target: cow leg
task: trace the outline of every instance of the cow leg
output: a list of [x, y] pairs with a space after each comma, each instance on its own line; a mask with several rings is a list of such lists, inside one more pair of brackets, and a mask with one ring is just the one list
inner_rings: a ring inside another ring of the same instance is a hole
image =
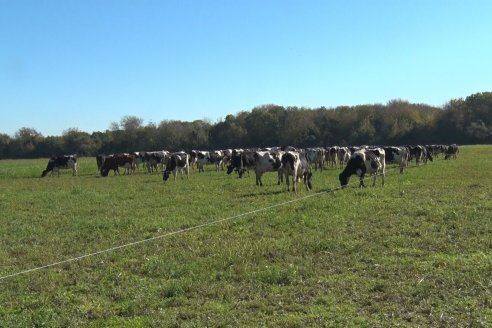
[[287, 191], [290, 191], [290, 185], [289, 176], [286, 172], [285, 177], [285, 179], [287, 187]]

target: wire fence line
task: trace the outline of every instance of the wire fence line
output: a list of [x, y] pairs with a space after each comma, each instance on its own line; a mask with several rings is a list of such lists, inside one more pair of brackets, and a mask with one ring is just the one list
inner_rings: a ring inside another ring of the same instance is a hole
[[[137, 245], [180, 234], [204, 228], [240, 218], [279, 207], [298, 202], [325, 194], [332, 193], [345, 189], [350, 185], [361, 183], [359, 178], [357, 181], [351, 183], [344, 187], [329, 188], [297, 198], [287, 201], [256, 209], [244, 213], [204, 223], [189, 227], [169, 232], [159, 235], [131, 242], [124, 244], [74, 257], [40, 266], [16, 272], [2, 276], [0, 276], [0, 282], [1, 282], [7, 279], [41, 270], [77, 261], [87, 258], [92, 257]], [[385, 173], [381, 173], [365, 176], [363, 180], [377, 176], [385, 175], [389, 171], [395, 171], [400, 169], [398, 166], [387, 169]], [[405, 169], [417, 168], [422, 166], [410, 166]]]

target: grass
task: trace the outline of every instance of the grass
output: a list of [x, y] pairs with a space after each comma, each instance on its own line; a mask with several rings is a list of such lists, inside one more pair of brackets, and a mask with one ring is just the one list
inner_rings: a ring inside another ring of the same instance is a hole
[[221, 327], [392, 326], [488, 327], [492, 325], [492, 146], [467, 146], [461, 148], [460, 159], [453, 161], [437, 160], [430, 164], [408, 170], [400, 177], [395, 170], [388, 172], [384, 187], [352, 188], [299, 199], [337, 185], [338, 169], [314, 173], [314, 192], [308, 193], [301, 187], [296, 195], [276, 185], [276, 173], [265, 174], [263, 187], [255, 186], [254, 175], [242, 179], [209, 169], [204, 173], [192, 173], [189, 180], [163, 182], [161, 175], [140, 173], [134, 176], [98, 177], [94, 158], [81, 158], [78, 178], [63, 170], [59, 177], [39, 178], [48, 160], [0, 160], [0, 277], [117, 246], [249, 212], [293, 200], [297, 201], [194, 230], [0, 280], [0, 327], [66, 327], [70, 326], [115, 327], [197, 327], [206, 326]]

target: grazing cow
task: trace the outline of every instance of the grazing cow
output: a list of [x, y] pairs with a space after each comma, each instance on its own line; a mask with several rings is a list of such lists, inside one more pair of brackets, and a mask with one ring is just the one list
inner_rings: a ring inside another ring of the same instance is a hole
[[238, 151], [234, 150], [231, 159], [230, 164], [227, 168], [227, 174], [232, 173], [235, 169], [238, 173], [241, 179], [245, 172], [248, 172], [249, 176], [249, 169], [253, 169], [256, 164], [255, 155], [255, 151]]
[[457, 144], [452, 144], [446, 148], [445, 155], [445, 160], [450, 159], [448, 158], [456, 159], [459, 152], [459, 148]]
[[267, 151], [258, 151], [254, 153], [255, 161], [255, 165], [256, 185], [263, 186], [261, 178], [265, 172], [278, 171], [278, 184], [280, 184], [281, 179], [282, 175], [279, 170], [281, 166], [280, 158], [275, 155], [273, 155]]
[[298, 180], [302, 177], [305, 186], [307, 191], [310, 191], [312, 188], [312, 173], [310, 169], [309, 165], [304, 154], [300, 154], [299, 152], [289, 151], [283, 155], [281, 160], [282, 164], [282, 170], [285, 176], [286, 183], [288, 192], [290, 190], [290, 186], [289, 177], [292, 176], [293, 188], [294, 192], [297, 192], [297, 186]]
[[72, 169], [72, 175], [75, 176], [77, 175], [78, 168], [76, 155], [62, 155], [64, 156], [51, 157], [48, 162], [46, 169], [42, 173], [42, 177], [47, 176], [50, 171], [52, 175], [55, 172], [59, 174], [60, 169]]
[[183, 171], [185, 171], [188, 179], [189, 177], [189, 157], [190, 157], [187, 153], [183, 152], [178, 152], [170, 155], [169, 159], [167, 161], [166, 168], [163, 173], [163, 180], [166, 181], [169, 179], [171, 172], [176, 182], [176, 176], [179, 171], [183, 180]]
[[405, 147], [384, 147], [385, 155], [385, 162], [387, 163], [391, 163], [398, 164], [400, 168], [400, 174], [402, 174], [404, 169], [408, 166], [409, 154], [409, 150]]
[[360, 177], [360, 188], [365, 187], [364, 180], [364, 175], [367, 173], [374, 175], [373, 186], [375, 186], [376, 178], [378, 174], [382, 174], [382, 184], [384, 187], [385, 161], [385, 149], [377, 148], [375, 149], [362, 149], [353, 153], [350, 158], [344, 170], [339, 175], [339, 180], [342, 187], [347, 187], [350, 176], [355, 174]]
[[106, 157], [103, 163], [100, 171], [102, 176], [104, 177], [108, 176], [110, 170], [114, 170], [114, 175], [119, 175], [119, 167], [124, 167], [124, 175], [128, 175], [135, 172], [135, 155], [126, 153], [121, 153], [112, 155]]

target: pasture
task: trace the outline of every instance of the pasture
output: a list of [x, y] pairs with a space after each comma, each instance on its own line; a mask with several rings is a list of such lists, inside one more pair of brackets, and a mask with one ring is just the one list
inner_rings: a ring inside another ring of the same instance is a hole
[[[39, 178], [48, 160], [0, 160], [0, 277], [158, 236], [163, 237], [38, 270], [0, 279], [0, 327], [122, 327], [204, 327], [294, 327], [401, 326], [492, 327], [492, 146], [461, 146], [459, 159], [445, 161], [440, 158], [414, 169], [415, 163], [401, 177], [396, 169], [388, 169], [384, 188], [377, 180], [376, 187], [357, 189], [358, 179], [351, 177], [349, 189], [327, 193], [322, 191], [339, 186], [337, 168], [314, 172], [314, 190], [308, 194], [301, 185], [297, 194], [285, 192], [285, 185], [276, 186], [277, 173], [265, 173], [262, 188], [255, 185], [254, 171], [242, 179], [206, 168], [205, 172], [190, 171], [190, 179], [163, 182], [161, 174], [147, 174], [142, 170], [134, 176], [99, 177], [94, 158], [80, 158], [78, 177], [72, 177], [69, 169], [58, 176]], [[216, 224], [166, 236], [172, 232], [227, 218]]]

